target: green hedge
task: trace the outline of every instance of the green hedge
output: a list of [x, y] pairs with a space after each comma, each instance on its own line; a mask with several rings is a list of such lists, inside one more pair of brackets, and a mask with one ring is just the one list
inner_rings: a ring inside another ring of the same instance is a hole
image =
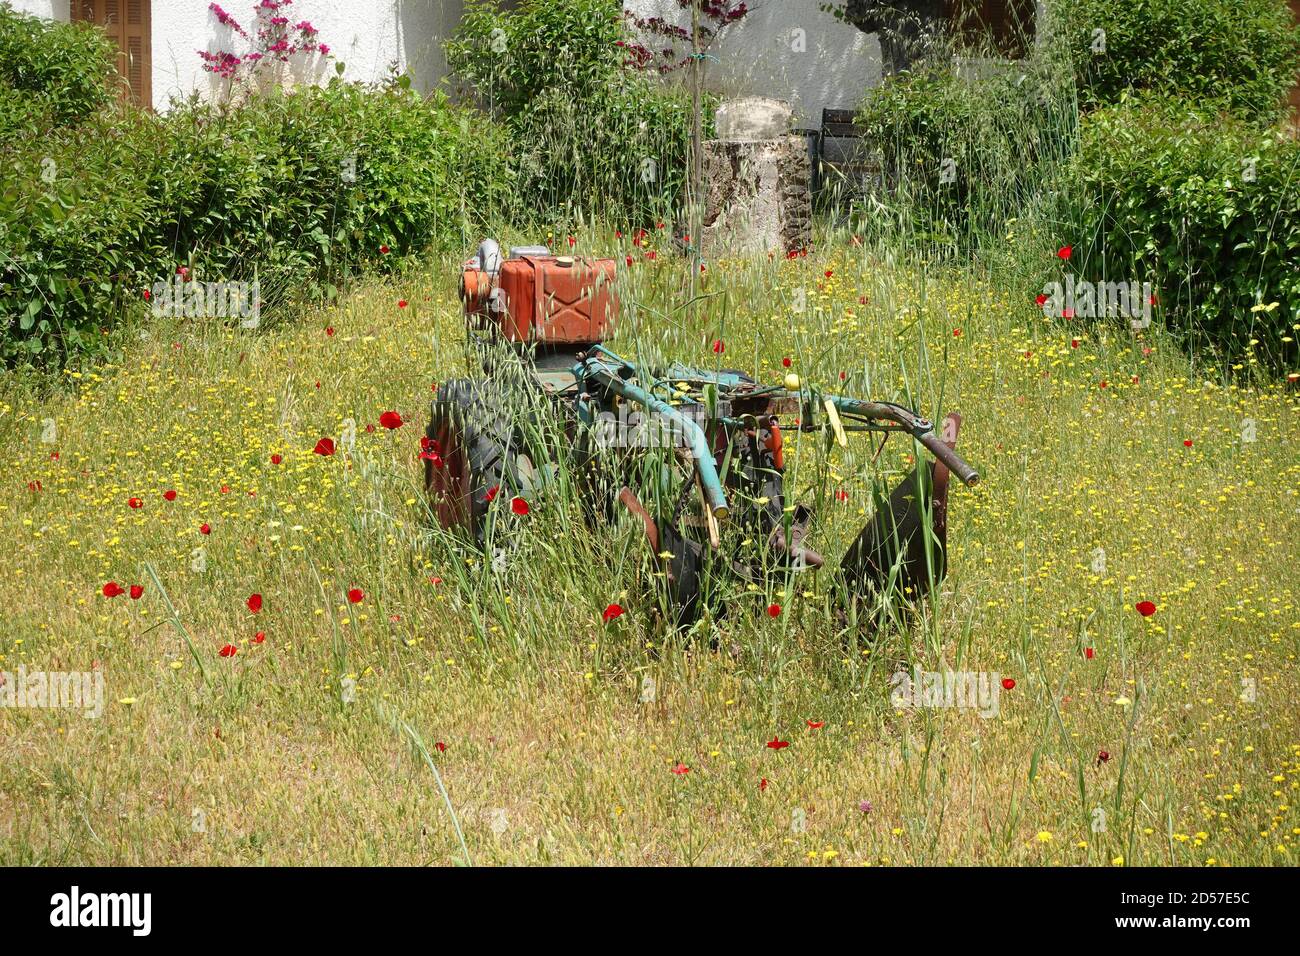
[[24, 126], [19, 114], [31, 114], [32, 125], [38, 126], [41, 115], [46, 113], [54, 123], [65, 124], [86, 118], [106, 105], [112, 98], [110, 83], [117, 48], [102, 32], [84, 23], [51, 23], [32, 16], [16, 13], [8, 3], [0, 3], [0, 105], [0, 136], [11, 134]]
[[[1127, 91], [1150, 91], [1200, 101], [1223, 98], [1238, 116], [1275, 118], [1300, 69], [1300, 32], [1285, 0], [1054, 0], [1052, 8], [1074, 61], [1081, 98], [1087, 107], [1115, 103]], [[1104, 30], [1104, 50], [1098, 50], [1100, 34]]]
[[969, 250], [991, 241], [1001, 241], [1008, 220], [1024, 214], [1072, 151], [1077, 127], [1077, 110], [1071, 87], [1043, 64], [1001, 66], [974, 77], [960, 77], [944, 62], [901, 75], [869, 93], [858, 118], [868, 142], [879, 149], [883, 165], [883, 180], [873, 213], [867, 219], [867, 229], [887, 230], [892, 239], [952, 250]]
[[[666, 216], [680, 199], [685, 182], [691, 123], [690, 100], [681, 90], [625, 67], [627, 34], [620, 0], [523, 0], [516, 8], [502, 9], [498, 0], [471, 0], [455, 35], [446, 47], [450, 64], [458, 79], [472, 88], [484, 108], [504, 121], [510, 132], [522, 212], [570, 218], [600, 216], [615, 222], [642, 223]], [[713, 115], [711, 98], [705, 115]]]
[[[336, 81], [324, 88], [309, 87], [254, 99], [242, 107], [185, 104], [160, 117], [136, 111], [94, 113], [77, 128], [52, 128], [37, 142], [9, 146], [8, 161], [18, 175], [0, 191], [0, 228], [8, 257], [0, 265], [0, 314], [8, 319], [0, 340], [0, 358], [7, 364], [54, 364], [99, 348], [106, 328], [131, 309], [144, 310], [142, 291], [186, 264], [195, 278], [207, 281], [258, 281], [266, 308], [291, 300], [332, 294], [341, 280], [359, 269], [440, 245], [459, 246], [508, 203], [507, 147], [497, 127], [437, 96], [426, 101], [400, 84], [381, 90]], [[392, 258], [381, 256], [380, 245], [389, 246]]]
[[1083, 124], [1081, 146], [1063, 181], [1071, 185], [1063, 199], [1068, 236], [1076, 249], [1073, 260], [1088, 279], [1152, 279], [1162, 309], [1195, 345], [1208, 347], [1230, 363], [1294, 372], [1298, 368], [1296, 340], [1300, 309], [1300, 141], [1279, 130], [1266, 130], [1216, 113], [1191, 111], [1180, 101], [1150, 100], [1127, 102], [1090, 114]]

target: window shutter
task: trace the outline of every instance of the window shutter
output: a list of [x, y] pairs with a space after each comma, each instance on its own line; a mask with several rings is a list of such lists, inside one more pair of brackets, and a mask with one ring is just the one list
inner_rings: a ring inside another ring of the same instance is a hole
[[72, 19], [92, 23], [100, 27], [119, 49], [117, 68], [125, 83], [122, 91], [125, 98], [139, 106], [150, 107], [152, 102], [151, 81], [151, 12], [149, 0], [73, 0], [70, 10]]

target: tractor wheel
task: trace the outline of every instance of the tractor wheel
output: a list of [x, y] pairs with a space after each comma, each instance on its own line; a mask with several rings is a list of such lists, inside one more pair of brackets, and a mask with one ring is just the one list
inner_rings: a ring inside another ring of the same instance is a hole
[[503, 393], [489, 382], [464, 380], [444, 382], [432, 404], [427, 436], [430, 442], [425, 456], [425, 487], [431, 509], [443, 529], [463, 531], [482, 546], [488, 507], [498, 494], [508, 494], [519, 485], [520, 469], [531, 470], [531, 461], [521, 447]]

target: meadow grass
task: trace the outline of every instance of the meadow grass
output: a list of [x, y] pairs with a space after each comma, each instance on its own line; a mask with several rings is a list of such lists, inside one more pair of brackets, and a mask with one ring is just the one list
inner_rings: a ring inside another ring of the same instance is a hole
[[[1293, 387], [1232, 385], [1195, 366], [1158, 332], [1043, 320], [1028, 289], [1001, 287], [968, 272], [892, 264], [845, 243], [796, 260], [711, 263], [690, 300], [686, 270], [654, 233], [642, 244], [599, 231], [577, 237], [577, 250], [618, 255], [626, 310], [611, 346], [633, 358], [740, 368], [779, 382], [785, 356], [805, 381], [859, 396], [906, 401], [933, 418], [955, 409], [965, 417], [959, 448], [985, 480], [951, 492], [951, 571], [935, 601], [904, 625], [873, 636], [844, 626], [828, 605], [829, 575], [805, 573], [730, 594], [730, 613], [685, 635], [666, 632], [654, 610], [647, 547], [630, 519], [591, 530], [572, 494], [539, 495], [520, 518], [502, 496], [492, 518], [498, 563], [429, 527], [418, 450], [436, 384], [468, 372], [453, 261], [362, 284], [337, 305], [253, 334], [198, 321], [157, 321], [130, 335], [120, 363], [69, 371], [56, 393], [37, 396], [10, 382], [0, 405], [8, 627], [0, 648], [0, 670], [100, 670], [107, 684], [106, 713], [94, 720], [68, 710], [0, 708], [0, 863], [83, 864], [886, 864], [1225, 865], [1293, 863], [1300, 817], [1291, 804], [1300, 780], [1297, 530], [1300, 526], [1300, 398]], [[868, 516], [873, 481], [905, 471], [912, 445], [891, 439], [877, 460], [866, 436], [837, 449], [815, 434], [789, 437], [788, 487], [818, 511], [812, 545], [836, 561]], [[959, 709], [898, 709], [890, 703], [890, 674], [910, 666], [992, 672], [1009, 681], [994, 718]], [[103, 596], [105, 582], [144, 585], [141, 598]], [[377, 423], [391, 409], [407, 421], [394, 431]], [[332, 457], [312, 452], [323, 436], [337, 443]], [[612, 601], [627, 612], [602, 622]]]

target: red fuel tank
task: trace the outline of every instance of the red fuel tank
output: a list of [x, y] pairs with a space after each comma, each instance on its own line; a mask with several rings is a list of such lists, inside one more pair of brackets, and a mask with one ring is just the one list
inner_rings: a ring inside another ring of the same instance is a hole
[[502, 262], [494, 286], [488, 273], [466, 268], [462, 276], [462, 295], [467, 315], [484, 317], [495, 322], [507, 340], [530, 344], [579, 345], [602, 342], [619, 306], [613, 287], [616, 266], [613, 259], [594, 259], [563, 256], [523, 256]]

